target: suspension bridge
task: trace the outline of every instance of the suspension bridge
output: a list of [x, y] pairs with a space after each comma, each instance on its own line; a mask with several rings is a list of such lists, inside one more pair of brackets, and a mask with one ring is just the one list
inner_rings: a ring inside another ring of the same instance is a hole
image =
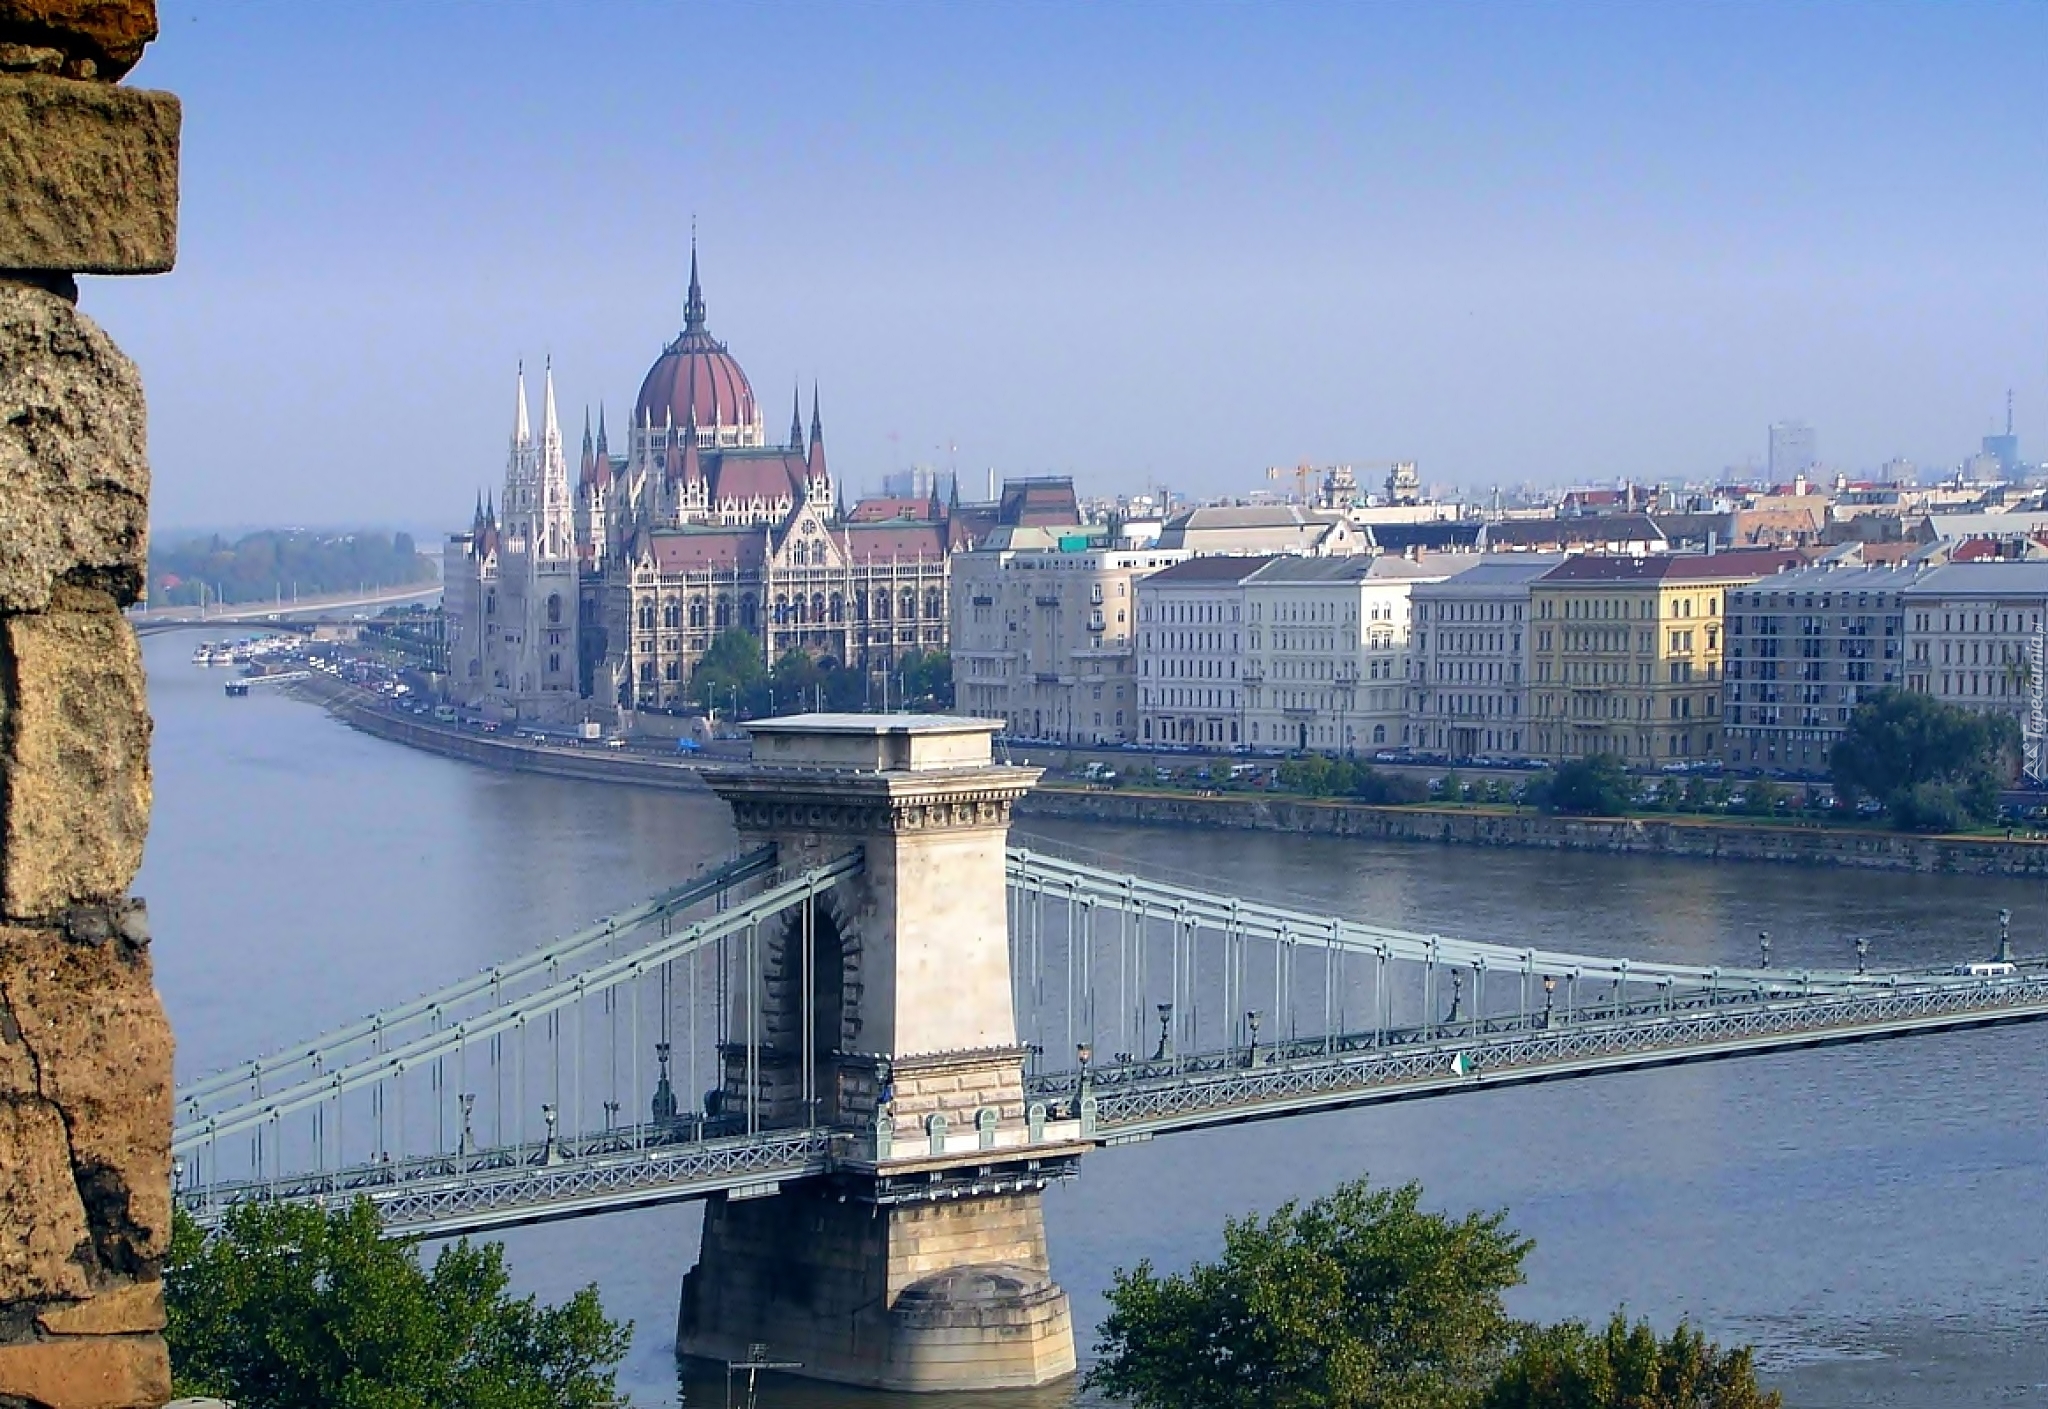
[[518, 959], [180, 1090], [174, 1147], [177, 1201], [206, 1226], [240, 1203], [371, 1201], [393, 1235], [453, 1236], [662, 1203], [705, 1201], [704, 1251], [682, 1294], [679, 1348], [719, 1358], [768, 1340], [826, 1378], [905, 1389], [1042, 1383], [1074, 1365], [1065, 1296], [1051, 1279], [1038, 1195], [1091, 1150], [1204, 1127], [1503, 1085], [2048, 1018], [2048, 965], [2006, 957], [1950, 971], [1871, 969], [1734, 968], [1521, 947], [1402, 930], [1137, 873], [1110, 858], [1007, 846], [1010, 805], [1037, 774], [992, 760], [989, 723], [933, 717], [803, 716], [756, 725], [753, 764], [708, 775], [752, 846], [654, 897]]

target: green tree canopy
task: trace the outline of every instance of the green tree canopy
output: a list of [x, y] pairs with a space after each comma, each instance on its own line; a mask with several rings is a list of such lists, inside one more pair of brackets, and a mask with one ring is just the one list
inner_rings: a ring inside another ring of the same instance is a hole
[[1919, 693], [1885, 688], [1858, 706], [1831, 755], [1831, 774], [1837, 793], [1849, 803], [1868, 796], [1881, 803], [1894, 826], [1907, 830], [1949, 830], [1970, 823], [1986, 824], [1997, 819], [2000, 792], [2013, 778], [2020, 742], [2018, 726], [2008, 715], [1968, 711]]
[[1762, 1391], [1756, 1382], [1751, 1353], [1747, 1348], [1725, 1351], [1683, 1323], [1666, 1339], [1660, 1339], [1645, 1320], [1631, 1326], [1619, 1311], [1599, 1333], [1575, 1322], [1526, 1330], [1492, 1388], [1480, 1400], [1479, 1409], [1781, 1409], [1781, 1395]]
[[1307, 1204], [1289, 1203], [1267, 1218], [1235, 1220], [1226, 1225], [1222, 1258], [1180, 1274], [1158, 1277], [1148, 1261], [1116, 1273], [1087, 1384], [1146, 1409], [1462, 1409], [1491, 1383], [1511, 1346], [1514, 1328], [1503, 1303], [1504, 1291], [1519, 1284], [1530, 1243], [1506, 1228], [1502, 1212], [1455, 1219], [1421, 1210], [1419, 1185], [1380, 1190], [1359, 1179]]
[[764, 711], [769, 674], [763, 659], [763, 648], [759, 639], [745, 629], [731, 629], [719, 632], [693, 668], [690, 684], [692, 697], [706, 709], [731, 710], [736, 706], [742, 714], [757, 714]]
[[356, 591], [360, 587], [376, 588], [431, 583], [437, 574], [433, 560], [419, 553], [411, 534], [366, 532], [326, 533], [291, 530], [250, 533], [230, 544], [219, 535], [170, 539], [152, 544], [148, 555], [151, 605], [195, 605], [202, 601], [238, 603]]
[[164, 1274], [175, 1393], [219, 1397], [268, 1409], [604, 1409], [625, 1403], [615, 1390], [615, 1371], [628, 1346], [632, 1328], [606, 1319], [593, 1286], [555, 1307], [510, 1297], [501, 1246], [458, 1242], [443, 1248], [428, 1269], [411, 1243], [383, 1238], [372, 1206], [362, 1201], [332, 1213], [302, 1206], [245, 1204], [230, 1211], [223, 1230], [207, 1238], [180, 1214]]
[[902, 701], [907, 708], [926, 710], [952, 709], [954, 702], [953, 672], [950, 657], [946, 652], [921, 652], [913, 651], [903, 657], [898, 670]]
[[1612, 754], [1597, 754], [1585, 758], [1570, 760], [1537, 780], [1531, 789], [1530, 797], [1542, 811], [1589, 816], [1618, 816], [1627, 811], [1631, 800], [1631, 781], [1621, 760]]

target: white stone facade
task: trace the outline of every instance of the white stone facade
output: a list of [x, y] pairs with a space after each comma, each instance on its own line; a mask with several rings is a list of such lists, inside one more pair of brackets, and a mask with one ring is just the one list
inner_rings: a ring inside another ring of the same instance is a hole
[[1279, 557], [1253, 573], [1243, 582], [1246, 626], [1244, 660], [1238, 683], [1244, 692], [1244, 743], [1253, 748], [1281, 748], [1354, 756], [1399, 746], [1403, 742], [1409, 662], [1411, 592], [1419, 586], [1443, 580], [1449, 569], [1390, 555], [1332, 559]]

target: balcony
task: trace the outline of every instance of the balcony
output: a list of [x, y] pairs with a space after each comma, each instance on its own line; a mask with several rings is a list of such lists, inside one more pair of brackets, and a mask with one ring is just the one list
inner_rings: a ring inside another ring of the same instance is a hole
[[1057, 593], [1042, 593], [1034, 597], [1034, 604], [1040, 607], [1056, 608], [1061, 605], [1061, 599]]

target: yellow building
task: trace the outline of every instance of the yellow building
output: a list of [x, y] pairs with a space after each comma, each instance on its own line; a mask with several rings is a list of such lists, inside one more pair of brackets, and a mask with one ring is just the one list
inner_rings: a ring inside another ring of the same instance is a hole
[[1534, 754], [1556, 762], [1608, 752], [1635, 769], [1712, 760], [1719, 754], [1722, 641], [1726, 591], [1798, 564], [1802, 557], [1791, 550], [1640, 556], [1575, 555], [1531, 584], [1531, 734]]

